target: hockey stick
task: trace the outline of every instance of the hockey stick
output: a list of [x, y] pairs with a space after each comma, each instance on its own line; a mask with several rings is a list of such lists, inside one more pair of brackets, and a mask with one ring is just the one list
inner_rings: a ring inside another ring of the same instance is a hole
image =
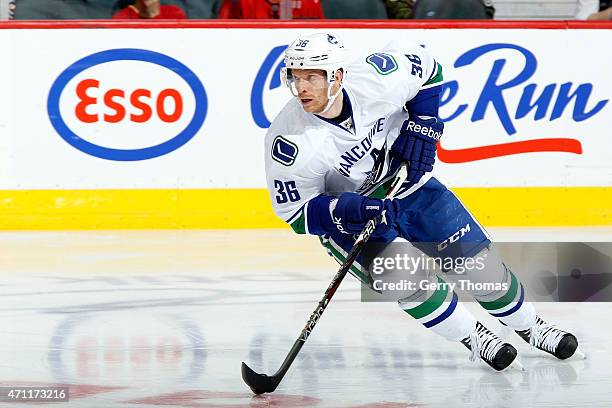
[[[242, 378], [255, 394], [259, 394], [272, 392], [276, 389], [309, 336], [353, 263], [362, 251], [365, 245], [376, 228], [381, 222], [386, 222], [385, 215], [385, 211], [379, 216], [370, 220], [366, 225], [358, 237], [336, 275], [334, 276], [323, 297], [314, 311], [311, 315], [306, 325], [297, 339], [277, 372], [271, 376], [264, 374], [259, 374], [254, 371], [243, 362], [241, 366]], [[407, 164], [402, 164], [399, 169], [392, 184], [385, 198], [393, 198], [396, 193], [407, 177]]]

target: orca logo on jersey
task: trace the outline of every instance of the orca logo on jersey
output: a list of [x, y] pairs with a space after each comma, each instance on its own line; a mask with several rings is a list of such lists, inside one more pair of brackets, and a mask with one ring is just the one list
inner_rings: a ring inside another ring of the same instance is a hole
[[285, 166], [290, 166], [294, 163], [299, 151], [298, 146], [280, 135], [273, 140], [272, 147], [271, 155], [274, 160]]
[[392, 55], [384, 53], [376, 53], [370, 55], [366, 58], [366, 62], [375, 68], [378, 73], [382, 75], [387, 75], [397, 70], [398, 69], [398, 65], [396, 61]]

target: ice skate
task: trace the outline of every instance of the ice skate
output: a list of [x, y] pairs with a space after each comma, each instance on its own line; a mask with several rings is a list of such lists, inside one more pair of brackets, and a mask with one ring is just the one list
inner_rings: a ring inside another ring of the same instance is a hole
[[516, 333], [534, 348], [544, 351], [562, 360], [569, 358], [575, 354], [584, 359], [584, 354], [579, 350], [577, 338], [572, 334], [564, 331], [558, 328], [553, 324], [546, 322], [538, 316], [536, 319], [536, 324], [526, 330], [520, 331], [517, 330]]
[[517, 355], [517, 351], [510, 343], [505, 343], [495, 334], [489, 330], [478, 321], [476, 327], [470, 335], [461, 341], [471, 352], [470, 361], [482, 360], [497, 371], [501, 371], [512, 365], [518, 369], [523, 370], [522, 365], [516, 359]]

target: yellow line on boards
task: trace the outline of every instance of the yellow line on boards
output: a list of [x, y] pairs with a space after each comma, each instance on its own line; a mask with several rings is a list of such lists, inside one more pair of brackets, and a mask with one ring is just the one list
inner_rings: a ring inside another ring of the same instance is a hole
[[[147, 189], [139, 190], [0, 190], [0, 230], [69, 229], [172, 229], [176, 228], [209, 229], [271, 228], [286, 227], [273, 213], [268, 193], [265, 189]], [[555, 187], [505, 188], [458, 188], [452, 189], [484, 226], [553, 226], [612, 225], [612, 187], [577, 187], [567, 188]]]
[[499, 187], [497, 188], [457, 188], [453, 190], [466, 206], [484, 226], [607, 226], [612, 225], [612, 187]]

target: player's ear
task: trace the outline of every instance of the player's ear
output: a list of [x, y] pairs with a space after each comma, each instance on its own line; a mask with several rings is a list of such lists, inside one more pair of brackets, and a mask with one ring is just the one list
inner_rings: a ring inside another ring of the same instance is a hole
[[337, 70], [335, 74], [335, 78], [337, 82], [342, 83], [342, 82], [344, 78], [344, 72], [342, 68], [341, 68]]

